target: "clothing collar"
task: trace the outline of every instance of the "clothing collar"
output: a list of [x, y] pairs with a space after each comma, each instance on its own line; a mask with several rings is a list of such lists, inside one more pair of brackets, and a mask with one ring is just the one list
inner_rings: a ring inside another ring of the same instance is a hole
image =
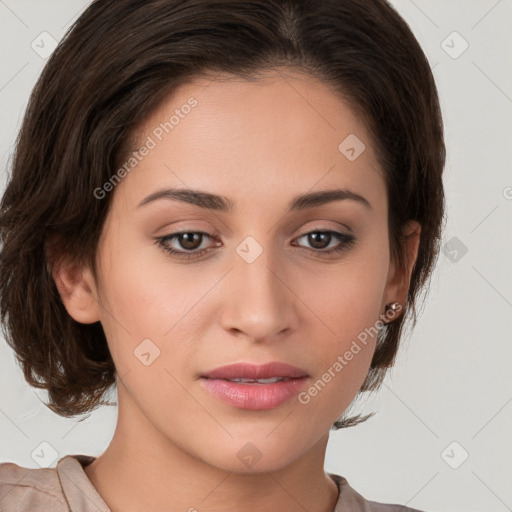
[[63, 491], [65, 497], [72, 512], [111, 512], [87, 476], [83, 468], [92, 462], [96, 458], [88, 455], [68, 455], [59, 460], [56, 468]]

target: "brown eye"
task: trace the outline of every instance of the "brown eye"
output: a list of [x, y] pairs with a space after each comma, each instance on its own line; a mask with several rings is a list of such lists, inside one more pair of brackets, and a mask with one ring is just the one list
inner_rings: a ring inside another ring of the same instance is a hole
[[[205, 238], [209, 239], [213, 239], [213, 237], [207, 233], [190, 231], [191, 232], [179, 232], [156, 238], [156, 243], [165, 251], [170, 254], [178, 257], [187, 259], [200, 257], [207, 252], [211, 251], [214, 247], [200, 248]], [[170, 243], [175, 241], [174, 248]]]
[[[339, 232], [330, 230], [319, 230], [307, 233], [298, 238], [297, 240], [307, 237], [307, 243], [310, 244], [312, 250], [316, 250], [319, 254], [329, 254], [335, 252], [346, 250], [354, 244], [356, 240], [354, 236]], [[338, 240], [337, 244], [327, 250], [325, 250], [333, 240]]]

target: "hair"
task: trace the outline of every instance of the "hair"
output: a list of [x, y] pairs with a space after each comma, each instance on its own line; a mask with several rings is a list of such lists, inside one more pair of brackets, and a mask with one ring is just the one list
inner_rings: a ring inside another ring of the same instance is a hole
[[[52, 266], [63, 256], [76, 265], [88, 265], [97, 279], [96, 256], [100, 237], [113, 194], [99, 200], [92, 192], [110, 179], [125, 156], [142, 121], [175, 89], [211, 72], [252, 79], [262, 72], [282, 67], [308, 74], [331, 86], [365, 123], [386, 178], [390, 256], [403, 269], [407, 263], [405, 241], [401, 230], [410, 219], [421, 224], [420, 242], [403, 313], [380, 329], [369, 371], [358, 393], [378, 390], [388, 369], [393, 366], [406, 318], [416, 324], [419, 295], [430, 279], [439, 251], [445, 208], [442, 174], [445, 160], [442, 117], [435, 82], [428, 61], [408, 25], [386, 0], [93, 0], [52, 53], [31, 94], [12, 158], [12, 169], [0, 206], [0, 294], [1, 319], [6, 341], [12, 347], [29, 385], [48, 390], [49, 409], [62, 416], [70, 417], [89, 412], [105, 402], [101, 399], [116, 382], [114, 365], [101, 323], [81, 324], [69, 316], [51, 274]], [[332, 428], [344, 428], [364, 421], [372, 415], [339, 418]]]

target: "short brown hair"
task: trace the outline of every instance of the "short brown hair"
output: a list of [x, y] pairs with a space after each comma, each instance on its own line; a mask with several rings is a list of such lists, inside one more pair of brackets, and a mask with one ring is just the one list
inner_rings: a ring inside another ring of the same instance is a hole
[[[15, 150], [11, 173], [0, 207], [1, 252], [0, 269], [1, 317], [7, 342], [14, 350], [30, 385], [49, 390], [49, 408], [60, 415], [70, 417], [96, 409], [107, 390], [115, 383], [115, 368], [101, 324], [80, 324], [68, 315], [51, 274], [50, 248], [56, 248], [75, 263], [88, 265], [97, 277], [95, 256], [112, 194], [99, 201], [92, 192], [113, 176], [136, 128], [167, 94], [191, 79], [211, 71], [227, 73], [247, 78], [267, 69], [284, 66], [305, 72], [333, 86], [365, 122], [385, 174], [389, 201], [390, 258], [403, 266], [406, 262], [401, 231], [407, 220], [417, 220], [422, 226], [418, 256], [413, 269], [404, 313], [381, 329], [369, 372], [359, 392], [379, 389], [388, 368], [394, 364], [404, 323], [412, 312], [415, 326], [417, 297], [429, 280], [438, 255], [445, 209], [442, 176], [445, 160], [442, 120], [435, 82], [428, 61], [407, 24], [386, 0], [96, 0], [85, 10], [54, 51], [32, 92]], [[338, 419], [333, 428], [352, 426], [371, 416]]]

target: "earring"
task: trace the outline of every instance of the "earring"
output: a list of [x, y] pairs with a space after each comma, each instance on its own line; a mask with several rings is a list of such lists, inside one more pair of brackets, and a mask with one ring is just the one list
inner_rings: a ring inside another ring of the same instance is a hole
[[[398, 302], [394, 302], [386, 304], [385, 309], [385, 314], [384, 314], [382, 319], [385, 320], [385, 323], [391, 323], [396, 315], [396, 313], [400, 311], [402, 308], [401, 304]], [[387, 314], [389, 313], [387, 312], [392, 311], [392, 313]]]
[[394, 311], [394, 312], [402, 308], [399, 302], [392, 302], [394, 303], [389, 303], [385, 306], [385, 310], [386, 312], [390, 310]]

